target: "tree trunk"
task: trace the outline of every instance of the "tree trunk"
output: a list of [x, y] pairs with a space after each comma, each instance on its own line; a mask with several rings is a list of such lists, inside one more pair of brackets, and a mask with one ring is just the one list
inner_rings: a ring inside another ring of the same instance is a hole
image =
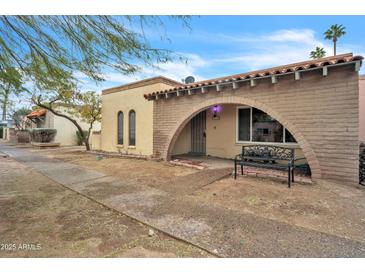
[[46, 109], [53, 113], [53, 114], [57, 116], [62, 117], [68, 120], [74, 124], [79, 132], [81, 137], [84, 142], [86, 150], [86, 151], [90, 151], [90, 147], [89, 143], [84, 134], [83, 130], [79, 124], [78, 125], [77, 121], [66, 115], [61, 113], [59, 113], [50, 107], [46, 106], [41, 103], [34, 100], [32, 101], [38, 106]]
[[2, 120], [5, 121], [6, 119], [6, 112], [7, 112], [6, 108], [6, 104], [4, 103], [3, 103], [2, 110]]
[[336, 45], [337, 43], [336, 42], [338, 41], [334, 40], [333, 43], [334, 41], [334, 56], [336, 56]]
[[9, 102], [9, 93], [6, 89], [4, 92], [4, 96], [2, 104], [2, 120], [8, 120], [6, 119], [7, 113], [7, 106]]

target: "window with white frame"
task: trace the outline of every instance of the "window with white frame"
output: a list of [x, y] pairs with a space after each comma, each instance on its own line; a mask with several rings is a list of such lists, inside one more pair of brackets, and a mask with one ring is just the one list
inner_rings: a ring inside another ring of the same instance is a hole
[[237, 112], [237, 142], [256, 142], [279, 143], [296, 143], [295, 139], [289, 131], [285, 128], [275, 119], [266, 113], [258, 109], [250, 107], [246, 107], [238, 107]]

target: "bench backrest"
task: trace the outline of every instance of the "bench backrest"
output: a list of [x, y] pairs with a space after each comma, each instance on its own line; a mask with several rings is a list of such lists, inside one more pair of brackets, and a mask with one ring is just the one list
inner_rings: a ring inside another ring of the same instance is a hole
[[244, 156], [248, 156], [268, 159], [266, 158], [281, 160], [293, 160], [295, 156], [295, 150], [292, 148], [287, 148], [278, 146], [266, 145], [250, 145], [248, 146], [242, 146], [242, 155]]

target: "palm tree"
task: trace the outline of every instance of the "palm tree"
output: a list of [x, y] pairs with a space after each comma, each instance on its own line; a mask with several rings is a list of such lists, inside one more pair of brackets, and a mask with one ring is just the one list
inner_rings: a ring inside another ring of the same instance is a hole
[[325, 39], [334, 41], [333, 42], [334, 48], [334, 56], [336, 56], [336, 46], [338, 38], [346, 34], [344, 26], [336, 24], [332, 25], [331, 26], [324, 34], [325, 38]]
[[314, 50], [310, 52], [310, 58], [315, 59], [321, 58], [325, 57], [326, 53], [326, 51], [322, 48], [317, 46]]

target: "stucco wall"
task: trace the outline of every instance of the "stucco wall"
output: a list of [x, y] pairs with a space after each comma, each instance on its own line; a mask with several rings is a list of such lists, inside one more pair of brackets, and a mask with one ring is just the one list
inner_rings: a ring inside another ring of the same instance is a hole
[[[242, 143], [236, 143], [237, 129], [236, 127], [237, 123], [237, 108], [239, 105], [232, 104], [228, 105], [221, 105], [221, 109], [219, 114], [220, 120], [213, 119], [213, 114], [210, 108], [207, 111], [206, 138], [206, 147], [208, 155], [226, 158], [232, 158], [241, 152]], [[299, 158], [303, 157], [301, 149], [296, 145], [290, 144], [278, 143], [279, 146], [284, 146], [292, 148], [296, 148], [296, 157]]]
[[329, 73], [327, 77], [322, 77], [322, 70], [309, 71], [302, 73], [301, 80], [294, 80], [294, 75], [279, 76], [277, 84], [272, 84], [270, 78], [258, 80], [256, 87], [250, 87], [249, 82], [241, 83], [238, 88], [233, 90], [231, 85], [224, 86], [221, 92], [217, 92], [213, 86], [207, 93], [188, 96], [172, 96], [168, 99], [161, 99], [154, 102], [154, 128], [153, 151], [156, 156], [168, 158], [171, 153], [176, 140], [184, 126], [196, 113], [209, 106], [220, 104], [242, 104], [249, 105], [262, 110], [278, 120], [291, 132], [298, 142], [311, 168], [314, 181], [321, 178], [337, 180], [344, 182], [358, 182], [359, 136], [359, 93], [358, 74], [355, 70], [353, 64], [329, 68]]
[[180, 134], [173, 148], [172, 155], [176, 155], [189, 153], [191, 150], [191, 123], [189, 122], [184, 128]]
[[[57, 129], [57, 133], [54, 141], [60, 143], [61, 146], [70, 146], [77, 145], [77, 140], [76, 133], [77, 129], [73, 123], [66, 119], [62, 117], [57, 116], [48, 111], [46, 115], [45, 122], [45, 127]], [[89, 125], [86, 123], [81, 121], [81, 119], [74, 117], [80, 125], [84, 130], [88, 130]], [[100, 122], [96, 122], [93, 127], [93, 130], [100, 130], [101, 127]], [[60, 107], [58, 110], [62, 112], [66, 112], [65, 111], [64, 107]], [[90, 138], [90, 142], [93, 140]]]
[[[237, 121], [237, 117], [236, 112], [239, 105], [232, 104], [228, 105], [220, 105], [219, 120], [213, 118], [213, 114], [211, 109], [207, 109], [206, 132], [206, 154], [211, 156], [231, 159], [233, 157], [241, 152], [242, 143], [237, 143], [236, 141], [237, 127], [236, 129]], [[184, 128], [178, 137], [172, 151], [172, 155], [184, 154], [191, 151], [191, 134], [190, 121]], [[296, 158], [305, 157], [298, 145], [290, 144], [278, 143], [278, 145], [293, 148], [295, 148]]]
[[[146, 93], [161, 89], [171, 88], [171, 86], [164, 83], [156, 83], [150, 85], [124, 90], [102, 95], [102, 118], [101, 141], [101, 148], [105, 151], [116, 152], [120, 151], [126, 153], [133, 154], [152, 155], [153, 119], [153, 103], [147, 100], [142, 96]], [[136, 114], [136, 145], [132, 147], [128, 145], [128, 135], [129, 121], [128, 116], [130, 110], [134, 110]], [[117, 145], [117, 116], [119, 111], [123, 111], [124, 115], [124, 145]]]
[[101, 150], [101, 132], [99, 131], [94, 131], [93, 133], [92, 131], [91, 138], [91, 148], [94, 150]]
[[359, 131], [359, 137], [361, 142], [365, 142], [365, 75], [361, 75], [359, 81], [359, 111], [360, 116], [359, 124], [360, 122]]

